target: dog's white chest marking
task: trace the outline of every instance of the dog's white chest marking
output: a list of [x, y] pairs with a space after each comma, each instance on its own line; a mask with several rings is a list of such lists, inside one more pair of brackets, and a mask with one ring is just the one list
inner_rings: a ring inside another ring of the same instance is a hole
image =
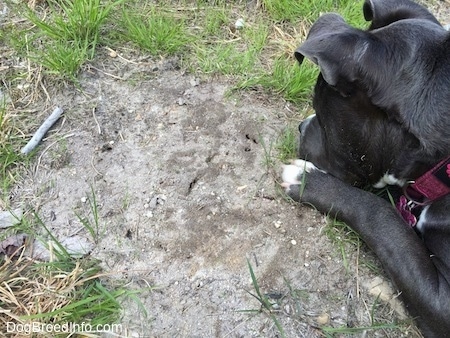
[[393, 175], [386, 172], [382, 178], [376, 183], [372, 186], [375, 188], [379, 189], [384, 187], [387, 185], [397, 185], [401, 187], [405, 185], [406, 181], [403, 179], [399, 179], [397, 178]]
[[426, 215], [428, 210], [430, 206], [431, 205], [426, 205], [428, 206], [425, 206], [420, 214], [419, 220], [418, 221], [416, 225], [416, 227], [420, 233], [421, 232], [423, 231], [424, 224], [426, 223], [427, 219]]

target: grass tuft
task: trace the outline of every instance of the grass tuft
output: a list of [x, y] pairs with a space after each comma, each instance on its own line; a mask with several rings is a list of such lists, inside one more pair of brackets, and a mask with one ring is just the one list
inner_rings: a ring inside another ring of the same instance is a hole
[[[29, 227], [26, 231], [30, 234], [26, 243], [10, 256], [3, 256], [0, 262], [0, 326], [0, 332], [6, 332], [7, 327], [37, 323], [41, 325], [49, 324], [53, 327], [67, 325], [71, 323], [79, 326], [74, 330], [79, 331], [81, 323], [85, 329], [117, 323], [121, 315], [123, 299], [130, 299], [136, 302], [141, 310], [144, 310], [137, 296], [143, 290], [131, 290], [120, 285], [112, 285], [107, 277], [112, 273], [103, 273], [99, 261], [87, 256], [80, 258], [74, 258], [56, 238], [35, 213], [34, 222], [45, 230], [52, 244], [42, 243], [49, 248], [51, 256], [49, 261], [38, 261], [28, 256], [29, 250], [27, 246], [31, 246], [34, 238], [39, 237], [33, 230], [30, 223], [25, 220], [22, 228]], [[53, 337], [67, 337], [67, 334], [74, 335], [73, 331], [61, 333], [44, 331]], [[122, 333], [120, 325], [114, 326]]]
[[289, 0], [262, 0], [263, 7], [275, 21], [291, 21], [303, 19], [315, 20], [321, 12], [326, 12], [333, 8], [334, 0], [305, 0], [301, 1]]
[[317, 68], [310, 65], [311, 64], [306, 64], [301, 67], [291, 58], [281, 57], [276, 59], [273, 65], [272, 72], [268, 73], [263, 73], [256, 77], [242, 81], [237, 86], [237, 88], [242, 89], [257, 88], [259, 87], [283, 96], [288, 101], [298, 104], [304, 103], [310, 100], [311, 96], [311, 92], [317, 76], [319, 72]]
[[27, 17], [38, 29], [33, 40], [39, 43], [36, 47], [31, 56], [35, 61], [43, 65], [49, 72], [69, 79], [75, 81], [78, 72], [83, 64], [94, 57], [96, 48], [99, 43], [101, 28], [113, 7], [125, 1], [119, 0], [105, 4], [99, 0], [79, 0], [75, 1], [65, 0], [48, 0], [47, 2], [51, 11], [48, 18], [40, 18], [35, 12], [30, 9], [27, 12]]
[[[98, 264], [89, 260], [68, 260], [43, 263], [35, 261], [21, 255], [16, 259], [5, 258], [0, 267], [0, 305], [2, 309], [0, 316], [0, 331], [6, 332], [7, 323], [12, 323], [16, 326], [37, 322], [41, 324], [64, 325], [71, 323], [88, 323], [93, 326], [100, 324], [108, 324], [115, 323], [119, 319], [121, 307], [119, 303], [119, 298], [128, 296], [134, 293], [119, 287], [110, 292], [100, 279], [103, 275], [99, 269]], [[68, 336], [66, 333], [58, 336]]]
[[2, 195], [0, 199], [0, 208], [7, 208], [6, 202], [9, 198], [6, 196], [11, 186], [15, 181], [18, 173], [15, 169], [20, 164], [27, 160], [19, 155], [18, 150], [23, 143], [20, 137], [20, 132], [15, 128], [13, 120], [12, 114], [7, 111], [7, 106], [4, 98], [0, 97], [0, 184]]
[[98, 206], [94, 189], [91, 185], [91, 194], [86, 198], [89, 205], [89, 213], [84, 215], [84, 216], [78, 213], [75, 213], [77, 217], [86, 230], [87, 230], [96, 244], [99, 240], [99, 230], [100, 226], [99, 213]]
[[123, 30], [122, 35], [124, 39], [133, 42], [140, 48], [155, 56], [164, 56], [173, 55], [184, 50], [189, 43], [193, 40], [193, 36], [189, 34], [186, 26], [184, 20], [177, 18], [172, 14], [165, 12], [156, 6], [152, 6], [147, 12], [143, 14], [131, 9], [124, 9], [122, 13], [121, 26]]
[[[274, 313], [273, 305], [265, 294], [262, 293], [260, 288], [255, 274], [254, 273], [252, 266], [248, 260], [247, 261], [250, 274], [255, 293], [247, 291], [254, 298], [261, 304], [261, 308], [258, 312], [264, 312], [268, 314], [271, 319], [272, 319], [282, 338], [286, 337], [284, 330], [281, 324], [278, 320]], [[253, 310], [248, 310], [242, 312], [256, 312]]]
[[281, 162], [285, 163], [288, 161], [297, 157], [298, 127], [287, 127], [279, 136], [277, 142], [276, 147], [278, 151], [278, 157]]
[[328, 12], [337, 12], [344, 16], [350, 23], [362, 28], [365, 24], [361, 14], [363, 1], [355, 0], [305, 0], [301, 1], [291, 0], [262, 0], [263, 7], [272, 18], [276, 21], [286, 21], [295, 22], [300, 20], [310, 22], [310, 23], [314, 21], [322, 14]]

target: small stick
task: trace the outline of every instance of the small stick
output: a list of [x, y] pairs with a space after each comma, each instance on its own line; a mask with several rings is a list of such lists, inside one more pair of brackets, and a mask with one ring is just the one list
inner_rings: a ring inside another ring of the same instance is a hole
[[92, 112], [93, 118], [97, 126], [99, 136], [100, 135], [102, 134], [102, 131], [99, 123], [96, 117], [95, 110], [96, 112], [96, 108], [94, 108], [96, 107], [92, 108]]
[[62, 108], [57, 107], [52, 113], [44, 122], [39, 128], [28, 143], [21, 149], [21, 153], [23, 154], [27, 154], [33, 150], [38, 144], [42, 139], [46, 133], [52, 126], [60, 117], [63, 112]]

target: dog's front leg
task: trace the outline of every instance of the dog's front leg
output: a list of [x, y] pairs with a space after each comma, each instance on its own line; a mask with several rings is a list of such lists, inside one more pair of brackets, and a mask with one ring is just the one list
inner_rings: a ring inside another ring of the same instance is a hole
[[421, 240], [412, 229], [407, 226], [396, 210], [386, 201], [370, 193], [351, 186], [330, 175], [315, 169], [313, 165], [308, 162], [300, 160], [289, 166], [285, 166], [283, 174], [284, 186], [289, 196], [295, 200], [311, 204], [320, 211], [345, 222], [355, 230], [379, 258], [383, 266], [401, 292], [401, 296], [410, 313], [414, 317], [426, 337], [450, 337], [450, 288], [449, 283], [438, 269], [435, 264], [440, 258], [429, 252]]

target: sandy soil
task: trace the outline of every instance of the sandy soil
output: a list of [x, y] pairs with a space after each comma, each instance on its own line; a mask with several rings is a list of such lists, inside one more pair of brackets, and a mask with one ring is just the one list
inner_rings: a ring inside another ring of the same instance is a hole
[[[370, 295], [370, 288], [383, 281], [358, 261], [373, 258], [364, 249], [359, 254], [354, 247], [344, 257], [322, 232], [328, 221], [310, 208], [292, 204], [284, 198], [277, 182], [281, 164], [277, 160], [276, 142], [283, 129], [301, 116], [297, 110], [285, 102], [257, 93], [226, 95], [231, 85], [217, 80], [203, 80], [179, 70], [176, 60], [132, 63], [105, 54], [102, 63], [94, 64], [82, 73], [81, 90], [63, 88], [53, 94], [48, 110], [57, 105], [64, 107], [65, 116], [43, 144], [32, 170], [16, 190], [17, 203], [26, 199], [28, 207], [38, 210], [45, 224], [51, 228], [60, 240], [73, 236], [84, 238], [92, 244], [91, 256], [102, 260], [105, 269], [135, 289], [151, 286], [154, 290], [143, 292], [140, 298], [148, 315], [133, 302], [126, 303], [122, 320], [123, 335], [146, 337], [276, 337], [281, 335], [268, 311], [261, 311], [261, 304], [248, 292], [255, 293], [247, 261], [251, 264], [262, 291], [273, 304], [272, 311], [283, 328], [287, 337], [320, 337], [318, 326], [370, 326], [372, 306], [377, 307], [376, 316], [389, 321], [399, 318], [389, 305]], [[92, 190], [98, 203], [99, 234], [94, 239], [89, 235], [76, 215], [91, 215]], [[409, 333], [374, 331], [368, 335], [398, 337]]]

